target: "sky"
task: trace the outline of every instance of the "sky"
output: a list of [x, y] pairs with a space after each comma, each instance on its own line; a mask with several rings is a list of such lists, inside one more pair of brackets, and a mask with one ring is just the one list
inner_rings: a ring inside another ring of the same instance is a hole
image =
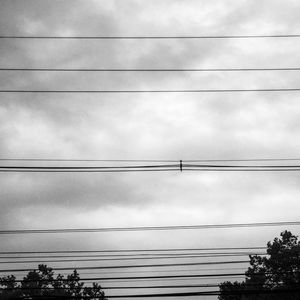
[[[103, 159], [141, 159], [176, 160], [278, 158], [299, 158], [300, 105], [298, 92], [252, 92], [248, 93], [132, 94], [0, 94], [0, 158]], [[148, 172], [137, 173], [0, 173], [0, 230], [13, 229], [85, 228], [110, 227], [180, 225], [299, 221], [299, 172]], [[162, 0], [109, 0], [60, 1], [54, 0], [0, 0], [0, 35], [39, 36], [123, 36], [259, 35], [299, 34], [300, 18], [300, 3], [296, 0], [262, 0], [258, 2], [249, 0], [198, 1]], [[44, 40], [0, 39], [0, 68], [32, 68], [279, 68], [300, 66], [300, 38], [270, 38], [264, 39], [125, 40]], [[85, 89], [137, 90], [182, 89], [238, 89], [299, 88], [299, 71], [229, 72], [25, 72], [0, 71], [0, 89], [42, 90]], [[164, 232], [106, 233], [51, 235], [1, 235], [0, 251], [95, 249], [226, 247], [263, 246], [286, 228], [299, 235], [299, 227], [197, 230]], [[21, 162], [1, 161], [1, 165], [15, 165]], [[96, 165], [87, 162], [80, 165]]]

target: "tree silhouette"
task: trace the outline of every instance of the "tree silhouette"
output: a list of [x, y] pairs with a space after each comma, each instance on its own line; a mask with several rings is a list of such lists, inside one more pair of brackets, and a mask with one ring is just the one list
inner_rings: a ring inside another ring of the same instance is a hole
[[245, 281], [241, 282], [232, 282], [228, 281], [220, 284], [220, 293], [219, 300], [291, 300], [300, 299], [300, 242], [297, 237], [287, 230], [281, 233], [280, 238], [275, 238], [273, 242], [274, 243], [268, 242], [267, 247], [267, 256], [262, 256], [258, 255], [250, 256], [250, 266], [245, 273], [246, 277]]
[[80, 282], [80, 278], [78, 272], [75, 270], [70, 274], [65, 277], [63, 275], [59, 274], [55, 276], [53, 269], [42, 264], [40, 264], [37, 270], [29, 271], [27, 275], [19, 283], [14, 275], [11, 275], [0, 277], [0, 298], [4, 300], [9, 299], [87, 299], [95, 299], [106, 300], [104, 292], [99, 284], [95, 283], [90, 287], [85, 287], [83, 282]]

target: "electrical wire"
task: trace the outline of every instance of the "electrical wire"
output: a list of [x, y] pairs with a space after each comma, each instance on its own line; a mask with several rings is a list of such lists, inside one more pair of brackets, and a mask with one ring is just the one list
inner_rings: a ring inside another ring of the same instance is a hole
[[27, 169], [34, 170], [86, 170], [109, 170], [134, 169], [154, 169], [158, 168], [162, 169], [167, 168], [178, 168], [178, 164], [170, 164], [166, 165], [139, 165], [117, 166], [0, 166], [1, 169], [12, 169], [29, 170]]
[[[176, 160], [148, 159], [70, 159], [48, 158], [0, 158], [0, 161], [25, 161], [48, 162], [121, 162], [126, 163], [130, 162], [149, 163], [160, 162], [160, 163], [164, 162], [165, 163], [177, 162], [180, 160]], [[183, 161], [187, 163], [204, 162], [250, 162], [273, 161], [273, 162], [280, 161], [300, 161], [300, 158], [294, 158], [256, 158], [234, 159], [203, 159], [187, 160]]]
[[[155, 274], [174, 273], [186, 273], [186, 272], [190, 273], [191, 269], [183, 269], [179, 269], [157, 270], [147, 270], [121, 271], [119, 270], [101, 271], [91, 272], [93, 271], [84, 272], [80, 272], [80, 275], [85, 275], [89, 276], [94, 275], [101, 275], [122, 274], [144, 274], [151, 273]], [[239, 271], [245, 270], [246, 267], [242, 267], [220, 268], [205, 268], [201, 267], [200, 269], [192, 269], [194, 272], [213, 271], [232, 271], [241, 270]], [[23, 271], [13, 271], [14, 275], [19, 275], [19, 274], [23, 275], [29, 271], [31, 271], [34, 269], [27, 269]], [[58, 273], [65, 276], [69, 275], [69, 273], [65, 272]], [[77, 269], [74, 266], [73, 270]]]
[[[165, 281], [169, 282], [171, 280], [167, 278], [163, 278], [161, 279], [142, 279], [138, 281], [141, 282], [167, 282]], [[177, 281], [182, 282], [188, 281], [190, 282], [191, 280], [198, 281], [198, 279], [196, 278], [192, 279], [190, 278], [173, 278], [175, 279], [170, 279], [175, 282]], [[120, 283], [132, 283], [132, 281], [130, 280], [116, 280], [112, 282], [115, 283], [117, 282]], [[232, 276], [232, 278], [239, 279], [243, 280], [245, 277], [245, 275], [241, 276], [242, 275], [238, 275], [236, 276]], [[222, 276], [217, 276], [213, 278], [216, 279], [224, 279], [224, 277]]]
[[277, 164], [268, 164], [261, 165], [255, 164], [212, 164], [207, 162], [205, 163], [186, 163], [181, 160], [176, 164], [151, 164], [149, 165], [145, 164], [125, 165], [127, 164], [119, 165], [90, 166], [88, 165], [84, 166], [80, 165], [74, 166], [63, 166], [59, 165], [53, 166], [46, 166], [42, 165], [38, 166], [14, 165], [0, 165], [0, 172], [132, 172], [167, 171], [232, 171], [296, 171], [300, 170], [300, 164]]
[[[148, 264], [123, 265], [115, 266], [117, 265], [101, 266], [82, 266], [76, 267], [76, 270], [91, 270], [114, 269], [120, 269], [143, 268], [156, 268], [167, 267], [188, 266], [211, 265], [217, 265], [238, 264], [249, 263], [249, 260], [236, 260], [232, 261], [214, 261], [191, 263], [180, 263]], [[19, 269], [0, 269], [0, 273], [15, 272], [24, 272], [32, 270], [32, 268], [21, 268], [23, 269], [17, 268]], [[74, 267], [54, 267], [53, 270], [57, 271], [74, 270]]]
[[[195, 292], [171, 293], [147, 294], [120, 295], [100, 296], [59, 296], [59, 298], [64, 299], [99, 299], [122, 298], [152, 298], [175, 297], [184, 297], [203, 296], [226, 295], [237, 295], [268, 294], [292, 294], [300, 291], [300, 288], [290, 288], [288, 289], [244, 289], [231, 291], [221, 292], [219, 290]], [[57, 296], [39, 295], [34, 296], [30, 295], [31, 299], [57, 299]], [[14, 299], [28, 299], [28, 296], [21, 296]]]
[[300, 69], [299, 67], [294, 67], [272, 68], [164, 68], [166, 69], [159, 68], [155, 69], [145, 68], [136, 69], [138, 68], [114, 68], [116, 69], [110, 68], [11, 68], [0, 68], [0, 71], [35, 72], [243, 72], [274, 71], [299, 71]]
[[[222, 277], [243, 276], [246, 274], [244, 273], [215, 273], [213, 274], [191, 274], [185, 275], [187, 274], [177, 275], [167, 275], [145, 276], [138, 276], [116, 277], [91, 277], [81, 278], [82, 281], [105, 281], [124, 280], [122, 279], [131, 280], [152, 279], [164, 279], [185, 278], [210, 278], [222, 276]], [[54, 279], [53, 280], [54, 282], [59, 280], [63, 281], [67, 281], [70, 279], [66, 279], [65, 278], [61, 279], [58, 280]], [[3, 278], [1, 282], [10, 282], [11, 280]], [[250, 276], [261, 276], [261, 274], [253, 274]], [[36, 280], [29, 280], [26, 282], [36, 282]], [[48, 281], [46, 280], [40, 279], [39, 282]], [[15, 280], [15, 282], [22, 282], [22, 280]], [[280, 273], [279, 271], [278, 274]]]
[[[38, 158], [0, 158], [0, 161], [29, 161], [58, 162], [75, 162], [73, 161], [80, 162], [141, 162], [166, 162], [164, 163], [171, 162], [178, 162], [178, 160], [150, 160], [130, 159], [66, 159]], [[300, 158], [298, 159], [295, 160], [300, 160]]]
[[241, 250], [261, 250], [267, 248], [264, 246], [258, 246], [254, 247], [216, 247], [194, 248], [166, 248], [144, 249], [112, 249], [90, 250], [56, 250], [48, 251], [50, 250], [44, 251], [0, 251], [0, 255], [9, 255], [13, 254], [17, 255], [22, 254], [46, 254], [79, 253], [120, 253], [135, 252], [133, 253], [140, 252], [167, 252], [198, 251], [206, 251]]
[[[191, 274], [185, 275], [187, 274], [179, 275], [167, 275], [145, 276], [138, 276], [116, 277], [90, 277], [82, 278], [79, 280], [86, 281], [103, 281], [124, 280], [122, 279], [131, 280], [152, 279], [160, 279], [193, 278], [210, 278], [222, 276], [223, 277], [242, 276], [246, 276], [245, 273], [216, 273], [210, 274], [212, 273], [207, 273], [205, 274]], [[56, 281], [67, 281], [70, 279], [61, 278], [63, 279], [53, 279], [54, 283]], [[10, 282], [13, 280], [4, 278], [2, 282]], [[251, 276], [261, 276], [261, 274], [259, 273], [253, 273], [255, 274], [251, 274]], [[276, 274], [287, 274], [287, 272], [276, 272]], [[39, 282], [43, 282], [48, 281], [47, 279], [40, 279]], [[36, 280], [27, 280], [27, 282], [36, 282]], [[22, 280], [15, 280], [15, 282], [22, 282]], [[300, 273], [298, 272], [290, 272], [293, 274], [297, 273], [298, 274]], [[274, 274], [273, 272], [271, 273], [267, 273], [267, 272], [263, 274]]]
[[237, 169], [232, 169], [228, 168], [224, 169], [216, 168], [187, 168], [183, 170], [185, 171], [189, 171], [208, 172], [289, 172], [296, 171], [296, 172], [300, 171], [300, 168], [268, 168], [260, 169], [256, 168], [248, 169], [243, 168]]
[[226, 224], [213, 224], [191, 225], [180, 225], [158, 226], [147, 226], [125, 227], [113, 227], [91, 228], [74, 228], [52, 229], [22, 229], [0, 230], [0, 235], [7, 234], [37, 234], [60, 233], [76, 233], [99, 232], [114, 232], [147, 231], [158, 231], [181, 230], [220, 229], [231, 228], [253, 228], [260, 227], [289, 226], [293, 225], [298, 226], [300, 225], [300, 221], [285, 221], [283, 222], [264, 222], [248, 223]]
[[276, 168], [274, 169], [281, 168], [300, 168], [300, 165], [219, 165], [213, 164], [215, 165], [199, 164], [182, 164], [183, 167], [188, 168], [255, 168]]
[[[0, 259], [26, 259], [31, 258], [37, 259], [37, 258], [41, 259], [56, 258], [102, 258], [106, 259], [111, 257], [118, 259], [122, 258], [135, 259], [149, 258], [153, 259], [160, 258], [179, 258], [202, 257], [207, 257], [224, 256], [233, 255], [231, 256], [240, 255], [266, 255], [266, 252], [246, 252], [194, 252], [172, 253], [149, 253], [127, 254], [96, 254], [74, 255], [67, 254], [63, 255], [40, 255], [18, 256], [1, 256], [0, 254]], [[300, 252], [300, 251], [294, 252], [296, 253]]]
[[260, 38], [258, 39], [265, 38], [299, 38], [300, 34], [272, 34], [266, 35], [260, 34], [254, 35], [192, 35], [186, 35], [179, 36], [181, 35], [167, 36], [132, 36], [31, 36], [9, 35], [4, 35], [0, 36], [0, 39], [54, 39], [59, 40], [66, 39], [71, 40], [69, 39], [80, 40], [155, 40], [155, 39], [159, 40], [180, 39], [180, 40], [185, 39], [255, 39]]
[[[0, 261], [0, 264], [13, 264], [36, 263], [54, 263], [77, 262], [88, 262], [103, 261], [101, 262], [110, 261], [119, 261], [146, 260], [151, 260], [180, 259], [202, 258], [225, 257], [242, 257], [252, 255], [250, 254], [217, 254], [215, 255], [202, 255], [182, 256], [178, 257], [174, 256], [150, 257], [146, 257], [124, 258], [87, 258], [83, 259], [79, 258], [75, 259], [62, 259], [56, 260], [58, 259], [28, 260], [24, 260], [20, 261], [17, 257], [10, 257], [10, 259], [18, 259], [16, 260], [4, 261]], [[267, 255], [265, 254], [258, 254], [261, 255]], [[254, 255], [258, 255], [256, 254], [251, 254]]]
[[263, 88], [265, 89], [255, 88], [251, 89], [246, 89], [180, 89], [168, 90], [170, 89], [162, 90], [29, 90], [7, 89], [0, 89], [0, 93], [40, 93], [47, 94], [51, 93], [68, 94], [128, 94], [161, 93], [228, 93], [259, 92], [299, 92], [300, 88]]
[[[211, 283], [207, 283], [205, 284], [201, 284], [169, 285], [158, 285], [130, 286], [101, 286], [102, 291], [103, 290], [114, 289], [168, 289], [173, 288], [171, 289], [194, 288], [202, 288], [215, 287], [219, 287], [220, 285], [221, 284]], [[4, 290], [9, 291], [17, 289], [18, 290], [40, 290], [38, 289], [47, 290], [65, 290], [65, 288], [61, 288], [57, 287], [53, 288], [49, 287], [42, 288], [44, 287], [21, 287], [17, 288], [0, 288], [0, 290]], [[261, 287], [261, 283], [247, 283], [247, 287], [249, 286], [253, 287], [258, 286], [256, 287]], [[288, 287], [297, 286], [297, 282], [293, 284], [289, 284]], [[268, 287], [274, 287], [270, 284], [266, 284], [263, 286]], [[284, 287], [284, 285], [281, 286]]]

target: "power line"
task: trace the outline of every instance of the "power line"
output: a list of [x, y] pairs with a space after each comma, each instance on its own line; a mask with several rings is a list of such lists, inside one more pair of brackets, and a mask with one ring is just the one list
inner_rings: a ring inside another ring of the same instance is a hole
[[51, 93], [68, 94], [129, 94], [162, 93], [242, 93], [247, 92], [245, 93], [252, 92], [299, 92], [300, 88], [271, 88], [261, 89], [256, 89], [182, 89], [168, 90], [170, 89], [164, 90], [19, 90], [15, 89], [11, 90], [5, 89], [0, 90], [0, 93], [40, 93], [47, 94]]
[[0, 172], [135, 172], [142, 171], [140, 172], [151, 171], [149, 172], [156, 171], [171, 171], [178, 170], [178, 164], [160, 164], [158, 165], [122, 165], [117, 166], [113, 165], [109, 166], [0, 166]]
[[[144, 281], [149, 282], [153, 282], [160, 281], [158, 282], [170, 281], [170, 279], [166, 278], [163, 278], [159, 279], [143, 279], [139, 280], [142, 282]], [[197, 280], [197, 278], [192, 279], [188, 278], [175, 278], [171, 280], [174, 281], [178, 281], [182, 282], [186, 281]], [[232, 278], [241, 279], [242, 281], [245, 277], [245, 275], [235, 275], [237, 276], [232, 276]], [[113, 281], [116, 282], [120, 283], [121, 282], [125, 283], [130, 283], [133, 281], [129, 280], [117, 280]], [[214, 277], [214, 279], [224, 279], [224, 276], [220, 276], [222, 275]], [[225, 277], [226, 279], [226, 276]]]
[[[295, 296], [295, 293], [300, 291], [300, 290], [297, 286], [296, 288], [292, 287], [286, 288], [284, 287], [280, 289], [261, 289], [263, 288], [255, 289], [241, 289], [230, 291], [222, 291], [217, 290], [189, 292], [158, 293], [154, 294], [146, 294], [114, 295], [106, 296], [108, 295], [94, 296], [76, 296], [62, 295], [58, 296], [44, 295], [30, 295], [30, 299], [83, 299], [95, 299], [128, 298], [151, 298], [180, 297], [206, 296], [229, 295], [256, 295], [260, 294], [267, 295], [283, 295], [285, 294]], [[12, 299], [28, 299], [28, 296], [17, 296]]]
[[252, 164], [248, 165], [232, 164], [195, 164], [183, 163], [181, 159], [178, 164], [136, 165], [118, 165], [102, 166], [84, 166], [80, 165], [74, 166], [43, 166], [0, 165], [0, 172], [124, 172], [167, 171], [196, 171], [194, 170], [201, 171], [300, 171], [300, 165], [283, 164], [262, 165]]
[[[165, 279], [188, 278], [210, 278], [222, 276], [223, 277], [243, 276], [250, 277], [244, 274], [246, 273], [216, 273], [210, 274], [212, 273], [206, 274], [208, 273], [204, 274], [191, 274], [185, 275], [187, 274], [179, 275], [165, 275], [147, 276], [143, 276], [111, 277], [90, 277], [82, 278], [79, 280], [86, 281], [109, 281], [126, 279], [127, 280], [132, 280], [155, 279]], [[297, 272], [276, 272], [275, 274], [285, 274], [292, 273], [292, 274], [296, 273], [300, 273], [296, 271]], [[70, 279], [61, 278], [63, 279], [53, 279], [54, 283], [56, 281], [67, 281]], [[251, 276], [261, 276], [261, 274], [259, 273], [253, 273], [255, 274], [251, 274]], [[11, 282], [11, 279], [3, 279], [2, 282]], [[41, 279], [37, 281], [41, 282], [48, 281], [47, 279], [43, 280], [44, 279]], [[37, 280], [27, 280], [27, 282], [36, 282]], [[273, 275], [274, 273], [270, 272], [266, 272], [263, 274], [271, 274]], [[22, 280], [15, 280], [15, 282], [22, 282]]]
[[208, 291], [186, 292], [178, 293], [180, 292], [174, 293], [170, 293], [148, 294], [144, 294], [126, 295], [122, 295], [104, 296], [108, 298], [151, 298], [155, 297], [159, 298], [166, 297], [182, 297], [201, 296], [205, 296], [228, 295], [242, 295], [271, 294], [269, 295], [278, 294], [292, 294], [300, 291], [300, 287], [295, 287], [297, 288], [293, 288], [269, 289], [261, 289], [263, 288], [255, 289], [242, 289], [230, 291], [222, 291], [222, 292], [218, 290]]
[[48, 254], [67, 253], [109, 253], [140, 252], [170, 252], [195, 251], [217, 251], [222, 250], [220, 251], [227, 250], [257, 250], [266, 249], [266, 247], [264, 246], [259, 246], [255, 247], [216, 247], [194, 248], [166, 248], [144, 249], [115, 249], [87, 250], [64, 250], [42, 251], [0, 251], [0, 255], [15, 254]]
[[0, 39], [53, 39], [60, 40], [65, 39], [70, 40], [74, 39], [75, 40], [158, 40], [181, 39], [179, 40], [186, 39], [245, 39], [278, 38], [299, 38], [300, 34], [272, 34], [270, 35], [192, 35], [194, 36], [189, 35], [183, 36], [185, 35], [163, 36], [104, 36], [31, 36], [9, 35], [4, 35], [0, 36]]
[[[103, 290], [110, 289], [168, 289], [173, 288], [171, 289], [194, 288], [202, 288], [215, 287], [219, 287], [219, 284], [213, 283], [207, 283], [205, 284], [189, 284], [181, 285], [183, 284], [177, 285], [156, 285], [130, 286], [101, 286], [102, 291]], [[16, 288], [0, 288], [0, 290], [8, 291], [13, 290], [40, 290], [38, 289], [47, 290], [61, 290], [59, 289], [65, 290], [65, 288], [54, 287], [18, 287]], [[254, 287], [256, 286], [261, 287], [261, 283], [247, 283], [247, 287], [249, 286]], [[297, 283], [293, 284], [289, 284], [288, 287], [297, 286]], [[270, 287], [274, 287], [270, 284], [266, 284], [263, 286]], [[281, 286], [284, 287], [284, 285]]]
[[4, 230], [0, 230], [0, 235], [7, 234], [38, 234], [61, 233], [68, 233], [107, 232], [114, 232], [147, 231], [157, 231], [180, 230], [219, 229], [224, 228], [245, 228], [264, 227], [285, 226], [296, 225], [296, 226], [300, 225], [300, 221], [289, 221], [285, 222], [266, 222], [250, 223], [228, 224], [220, 224], [186, 225], [180, 225], [158, 226], [148, 226], [126, 227], [113, 227], [91, 228], [75, 228], [53, 229], [26, 229]]
[[238, 253], [234, 254], [228, 254], [203, 255], [179, 256], [181, 257], [175, 256], [150, 257], [121, 258], [92, 258], [60, 259], [54, 259], [40, 260], [42, 259], [36, 260], [20, 260], [19, 261], [17, 257], [10, 257], [10, 259], [16, 259], [18, 260], [6, 261], [0, 261], [0, 264], [14, 264], [35, 263], [51, 263], [86, 262], [95, 262], [102, 261], [100, 262], [113, 261], [125, 261], [144, 260], [151, 260], [180, 259], [203, 258], [227, 257], [241, 257], [258, 254], [259, 255], [267, 255], [264, 253], [257, 253], [247, 254], [243, 253], [239, 254]]
[[[0, 158], [0, 161], [33, 161], [56, 162], [127, 162], [147, 162], [151, 163], [158, 162], [162, 162], [167, 163], [176, 162], [180, 161], [175, 159], [171, 160], [155, 159], [71, 159], [65, 158], [61, 159], [57, 158]], [[274, 161], [274, 162], [279, 161], [300, 161], [300, 158], [247, 158], [243, 159], [205, 159], [183, 160], [190, 163], [193, 162], [249, 162]]]
[[[185, 275], [187, 274], [179, 275], [166, 275], [146, 276], [142, 276], [110, 277], [91, 277], [81, 278], [82, 281], [109, 281], [126, 279], [127, 280], [132, 280], [153, 279], [164, 279], [185, 278], [210, 278], [222, 276], [223, 277], [239, 276], [243, 276], [246, 274], [244, 273], [216, 273], [212, 274], [191, 274]], [[53, 281], [67, 281], [70, 279], [66, 279], [62, 278], [64, 279], [58, 279], [60, 280], [53, 279]], [[3, 279], [2, 283], [3, 282], [9, 282], [12, 280], [7, 279]], [[261, 276], [261, 274], [252, 274], [252, 276]], [[36, 280], [27, 280], [27, 282], [36, 282]], [[15, 282], [22, 282], [22, 280], [15, 280]], [[41, 282], [46, 281], [48, 280], [42, 280], [42, 279], [38, 281]]]
[[172, 168], [176, 167], [177, 169], [178, 165], [176, 164], [171, 164], [167, 165], [138, 165], [118, 166], [0, 166], [0, 169], [18, 169], [25, 170], [30, 169], [37, 170], [35, 169], [48, 170], [82, 170], [86, 169], [90, 170], [97, 169], [102, 170], [113, 169], [111, 170], [118, 169], [145, 169], [166, 168]]
[[182, 170], [189, 171], [256, 171], [254, 172], [261, 171], [299, 171], [300, 169], [300, 165], [220, 165], [214, 164], [210, 165], [206, 164], [186, 164], [186, 163], [182, 165]]
[[[212, 287], [217, 287], [220, 285], [216, 284], [199, 284], [195, 285], [191, 284], [192, 285], [160, 285], [154, 286], [150, 285], [144, 286], [101, 286], [102, 291], [103, 290], [110, 290], [115, 289], [113, 290], [132, 289], [168, 289], [173, 288], [171, 289], [178, 288], [176, 289], [189, 288], [196, 288], [203, 287], [201, 288]], [[44, 290], [48, 291], [59, 290], [64, 290], [67, 288], [54, 287], [56, 288], [46, 287], [47, 288], [39, 287], [17, 287], [15, 288], [0, 288], [0, 291], [4, 291], [25, 290]]]
[[149, 68], [106, 68], [0, 68], [0, 71], [4, 71], [33, 72], [244, 72], [275, 71], [299, 71], [300, 69], [299, 67], [285, 67], [281, 68], [164, 68], [166, 69], [160, 68], [153, 69]]
[[[271, 161], [299, 161], [300, 159], [300, 158], [246, 158], [244, 159], [204, 159], [186, 160], [183, 161], [187, 162], [227, 162], [252, 162]], [[13, 160], [12, 158], [11, 160]]]
[[[184, 164], [182, 165], [186, 168], [255, 168], [253, 167], [258, 168], [300, 168], [300, 165], [220, 165], [212, 164], [214, 165], [202, 164]], [[177, 166], [176, 164], [175, 166]], [[12, 166], [11, 168], [13, 168]]]
[[[241, 252], [242, 251], [234, 252], [221, 252], [215, 251], [213, 252], [185, 252], [179, 253], [181, 252], [173, 253], [142, 253], [134, 254], [136, 253], [128, 254], [83, 254], [85, 255], [80, 254], [74, 255], [75, 254], [53, 255], [43, 255], [11, 256], [0, 256], [0, 259], [11, 259], [46, 258], [105, 258], [103, 259], [111, 258], [127, 258], [131, 259], [140, 258], [149, 258], [147, 257], [154, 258], [173, 258], [208, 257], [223, 255], [225, 256], [230, 255], [257, 255], [255, 254], [264, 255], [267, 253], [265, 252]], [[300, 252], [300, 250], [294, 252]]]
[[[143, 159], [145, 160], [137, 159], [66, 159], [46, 158], [0, 158], [0, 161], [38, 161], [57, 162], [66, 162], [70, 161], [75, 162], [73, 161], [80, 162], [166, 162], [164, 163], [173, 162], [178, 162], [178, 160], [151, 160]], [[296, 160], [300, 160], [300, 157], [299, 159]]]
[[[203, 287], [201, 288], [212, 287], [217, 287], [220, 285], [216, 284], [189, 284], [187, 285], [160, 285], [152, 286], [154, 285], [140, 286], [101, 286], [102, 291], [103, 290], [116, 289], [166, 289], [173, 288], [171, 289], [178, 288], [196, 288]], [[21, 288], [0, 288], [0, 290], [6, 291], [21, 290], [34, 290], [43, 289], [45, 288], [37, 287], [23, 287], [25, 288], [19, 287]], [[65, 290], [65, 288], [54, 288], [46, 287], [45, 290]], [[256, 285], [259, 286], [259, 284]]]
[[[34, 170], [32, 169], [24, 170], [16, 169], [10, 169], [6, 170], [0, 169], [0, 173], [14, 173], [18, 172], [27, 173], [119, 173], [142, 172], [165, 172], [178, 171], [177, 168], [167, 169], [136, 169], [128, 170], [124, 169], [116, 170], [103, 170], [99, 169], [91, 170], [87, 169], [79, 170], [78, 169], [72, 170], [63, 169], [63, 170], [44, 170], [38, 169]], [[215, 172], [269, 172], [281, 172], [300, 171], [300, 168], [271, 168], [257, 169], [259, 168], [247, 169], [243, 168], [239, 169], [233, 169], [227, 168], [223, 169], [217, 168], [187, 168], [183, 171], [197, 171], [202, 172], [206, 171]]]
[[296, 171], [300, 171], [300, 168], [265, 168], [261, 169], [257, 168], [248, 169], [242, 168], [233, 169], [227, 168], [222, 169], [218, 168], [188, 168], [183, 171], [196, 171], [201, 172], [205, 171], [216, 172], [285, 172]]
[[[113, 298], [153, 298], [176, 297], [208, 296], [225, 295], [241, 295], [264, 294], [290, 294], [294, 295], [293, 293], [300, 291], [298, 287], [294, 288], [272, 289], [243, 289], [231, 291], [222, 291], [222, 294], [219, 290], [195, 292], [169, 293], [145, 294], [121, 295], [116, 295], [104, 296], [108, 299]], [[59, 296], [59, 298], [64, 299], [102, 299], [105, 297], [103, 296], [70, 296]], [[57, 296], [43, 295], [30, 295], [30, 298], [45, 299], [57, 299]], [[28, 296], [20, 296], [13, 299], [28, 299]]]
[[17, 171], [13, 170], [1, 171], [0, 172], [7, 172], [11, 173], [16, 172], [35, 173], [39, 172], [37, 173], [122, 173], [141, 172], [165, 172], [178, 171], [175, 169], [153, 169], [149, 170], [78, 170], [72, 171], [60, 170], [62, 171], [56, 170], [45, 171], [41, 170], [35, 170]]
[[0, 169], [0, 172], [11, 172], [18, 172], [37, 173], [35, 172], [43, 173], [41, 172], [48, 173], [119, 173], [140, 172], [162, 172], [179, 171], [175, 168], [165, 168], [161, 169], [157, 168], [158, 169], [109, 169], [105, 170], [97, 169], [92, 170], [90, 169], [76, 169], [72, 170], [64, 169], [59, 170], [57, 169], [49, 170], [35, 169], [26, 169], [28, 170], [22, 169]]
[[[155, 274], [168, 273], [177, 273], [175, 274], [182, 273], [191, 272], [191, 269], [182, 269], [180, 268], [181, 269], [153, 270], [136, 270], [132, 271], [108, 270], [109, 271], [101, 270], [93, 272], [92, 271], [84, 272], [80, 272], [80, 275], [85, 275], [89, 276], [94, 275], [101, 275], [122, 274], [144, 274], [151, 273]], [[245, 270], [246, 268], [247, 267], [216, 268], [208, 267], [210, 268], [205, 268], [201, 267], [200, 269], [192, 269], [194, 272], [213, 271], [228, 271]], [[22, 275], [27, 272], [34, 270], [32, 269], [25, 269], [27, 270], [19, 271], [13, 271], [14, 275], [22, 274]], [[70, 274], [66, 271], [64, 272], [60, 272], [60, 274], [65, 276]], [[77, 269], [74, 266], [73, 270]]]
[[[102, 270], [119, 269], [152, 268], [176, 267], [181, 266], [188, 266], [217, 265], [238, 264], [249, 263], [249, 260], [234, 260], [232, 261], [217, 261], [186, 263], [170, 263], [148, 264], [143, 264], [125, 265], [121, 265], [115, 266], [117, 265], [99, 266], [80, 266], [75, 268], [73, 267], [56, 267], [52, 268], [53, 270], [58, 271], [78, 270]], [[19, 269], [0, 269], [0, 273], [17, 272], [24, 272], [32, 270], [32, 268], [21, 268], [23, 269], [17, 268]]]

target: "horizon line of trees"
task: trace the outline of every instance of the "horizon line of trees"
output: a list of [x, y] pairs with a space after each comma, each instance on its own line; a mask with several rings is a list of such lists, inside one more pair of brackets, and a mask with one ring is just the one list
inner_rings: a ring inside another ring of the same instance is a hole
[[267, 256], [254, 255], [250, 255], [250, 266], [245, 273], [245, 280], [241, 282], [235, 281], [234, 282], [228, 281], [224, 282], [219, 285], [220, 293], [219, 300], [295, 300], [300, 299], [300, 241], [298, 241], [298, 237], [294, 235], [289, 231], [285, 230], [280, 234], [280, 238], [275, 238], [273, 242], [267, 242]]
[[91, 299], [106, 300], [104, 292], [99, 284], [93, 283], [91, 287], [86, 287], [84, 283], [80, 281], [80, 277], [76, 269], [70, 274], [66, 276], [59, 274], [55, 276], [53, 269], [41, 263], [36, 270], [29, 271], [27, 275], [19, 282], [14, 275], [9, 275], [0, 277], [0, 284], [1, 288], [0, 295], [1, 300], [24, 299], [79, 299], [77, 300], [86, 299]]
[[[218, 300], [300, 300], [300, 243], [297, 236], [286, 230], [281, 233], [279, 238], [275, 238], [272, 242], [267, 242], [267, 255], [250, 255], [250, 265], [248, 269], [245, 273], [245, 280], [241, 282], [235, 281], [226, 281], [219, 284]], [[104, 292], [99, 283], [92, 283], [92, 286], [87, 286], [82, 282], [76, 268], [71, 274], [64, 276], [60, 274], [55, 275], [53, 269], [44, 264], [40, 264], [36, 270], [30, 270], [22, 280], [17, 280], [14, 275], [9, 275], [0, 277], [0, 299], [6, 300], [21, 299], [27, 300], [32, 299], [90, 299], [107, 300]], [[203, 292], [199, 292], [199, 297]]]

